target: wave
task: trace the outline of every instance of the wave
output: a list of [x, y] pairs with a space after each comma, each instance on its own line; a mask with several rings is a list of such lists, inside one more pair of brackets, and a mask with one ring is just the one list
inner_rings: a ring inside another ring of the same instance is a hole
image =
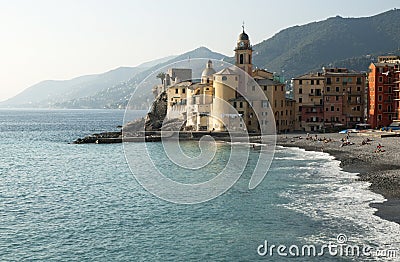
[[[307, 151], [297, 148], [286, 148], [282, 152], [286, 151], [288, 156], [281, 156], [276, 159], [281, 160], [286, 160], [290, 161], [291, 166], [277, 167], [278, 170], [283, 169], [288, 172], [292, 169], [292, 175], [298, 178], [299, 182], [288, 186], [288, 190], [279, 195], [291, 201], [289, 203], [280, 205], [288, 209], [302, 213], [315, 220], [330, 224], [329, 228], [323, 229], [320, 235], [308, 237], [307, 241], [323, 242], [335, 240], [331, 238], [341, 233], [347, 234], [350, 241], [359, 244], [366, 244], [383, 248], [391, 248], [399, 250], [400, 246], [400, 241], [397, 239], [400, 234], [400, 226], [396, 223], [384, 220], [379, 217], [374, 215], [376, 209], [369, 206], [373, 203], [382, 203], [387, 200], [381, 195], [375, 193], [369, 190], [370, 183], [358, 180], [357, 174], [342, 171], [339, 165], [340, 161], [334, 160], [334, 157], [326, 153]], [[296, 166], [302, 158], [305, 163], [301, 168]], [[337, 232], [332, 232], [332, 230], [337, 230]]]

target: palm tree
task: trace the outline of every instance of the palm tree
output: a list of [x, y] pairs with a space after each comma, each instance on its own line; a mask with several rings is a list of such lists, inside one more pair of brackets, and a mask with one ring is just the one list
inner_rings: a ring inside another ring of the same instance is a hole
[[167, 75], [163, 72], [159, 72], [161, 73], [158, 73], [156, 77], [160, 79], [161, 81], [162, 84], [164, 79], [165, 79], [165, 75]]

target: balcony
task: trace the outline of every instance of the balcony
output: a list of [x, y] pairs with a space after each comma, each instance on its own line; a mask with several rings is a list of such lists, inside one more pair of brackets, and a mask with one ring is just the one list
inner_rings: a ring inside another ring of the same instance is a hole
[[314, 96], [319, 97], [317, 96], [322, 96], [322, 93], [309, 93], [309, 96]]
[[319, 110], [317, 111], [307, 111], [304, 113], [309, 114], [322, 114], [323, 112], [323, 110]]
[[360, 105], [363, 103], [360, 101], [348, 101], [348, 104], [351, 105]]
[[302, 106], [305, 107], [322, 107], [322, 104], [315, 102], [309, 102], [307, 103], [302, 103]]

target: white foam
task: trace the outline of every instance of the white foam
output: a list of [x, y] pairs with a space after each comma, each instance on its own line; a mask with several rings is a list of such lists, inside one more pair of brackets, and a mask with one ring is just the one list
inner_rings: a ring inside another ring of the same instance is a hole
[[[288, 154], [296, 154], [290, 157], [286, 160], [301, 159], [308, 160], [325, 159], [330, 161], [312, 162], [314, 167], [309, 169], [295, 166], [297, 162], [293, 162], [294, 168], [298, 171], [297, 175], [301, 178], [309, 178], [310, 170], [314, 170], [312, 175], [318, 181], [312, 181], [299, 185], [289, 187], [288, 191], [280, 195], [290, 200], [289, 204], [281, 205], [286, 208], [300, 212], [316, 220], [325, 221], [332, 223], [339, 223], [336, 228], [341, 228], [341, 223], [348, 225], [353, 225], [356, 230], [352, 232], [334, 232], [337, 234], [342, 233], [347, 234], [351, 241], [358, 244], [366, 244], [375, 245], [381, 248], [393, 248], [398, 250], [397, 254], [400, 255], [400, 243], [399, 239], [400, 231], [400, 225], [389, 221], [384, 220], [374, 215], [375, 209], [368, 206], [372, 203], [381, 203], [385, 201], [384, 197], [369, 190], [370, 183], [361, 181], [357, 181], [357, 174], [345, 172], [343, 172], [339, 166], [339, 162], [329, 155], [321, 152], [312, 152], [294, 148], [287, 148]], [[332, 241], [332, 234], [323, 234], [311, 237], [310, 241]]]

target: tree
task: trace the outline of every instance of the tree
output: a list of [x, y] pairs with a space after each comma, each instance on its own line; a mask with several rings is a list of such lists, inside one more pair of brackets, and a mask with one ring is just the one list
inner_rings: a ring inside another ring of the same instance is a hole
[[158, 73], [156, 77], [160, 79], [161, 81], [162, 84], [164, 79], [165, 79], [165, 75], [167, 75], [163, 72], [159, 72], [161, 73]]

